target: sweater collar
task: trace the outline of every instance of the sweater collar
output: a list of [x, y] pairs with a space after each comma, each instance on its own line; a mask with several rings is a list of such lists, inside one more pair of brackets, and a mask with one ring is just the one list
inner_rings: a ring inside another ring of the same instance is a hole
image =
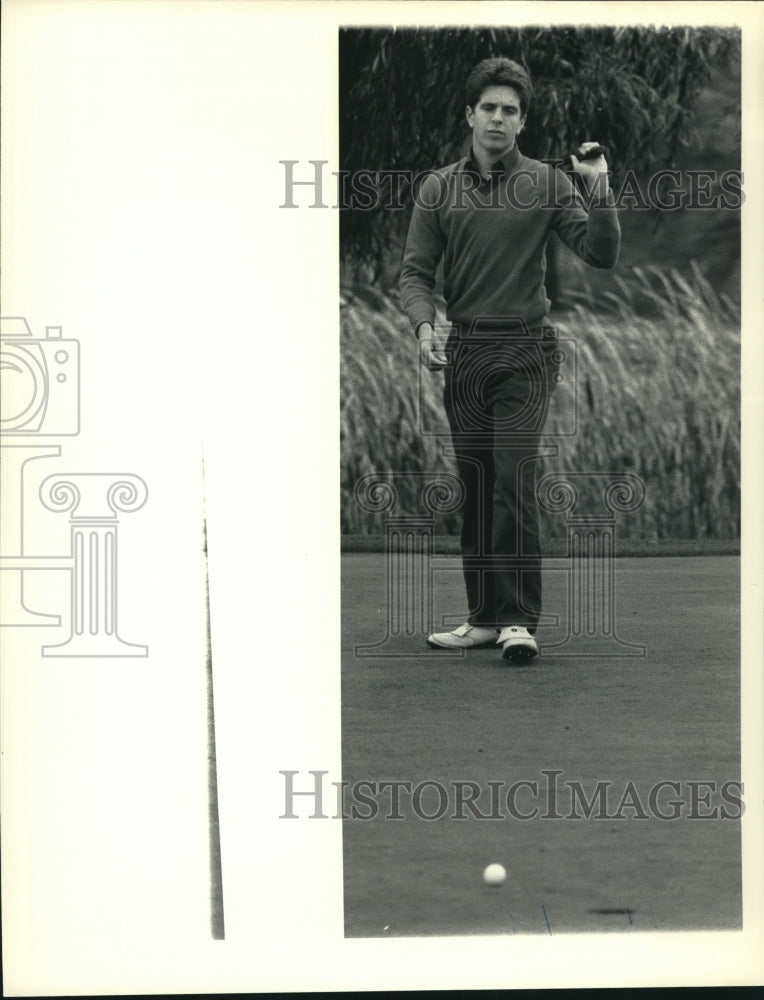
[[[519, 157], [519, 151], [516, 142], [512, 149], [503, 157], [495, 161], [490, 168], [490, 173], [492, 178], [506, 175], [513, 170]], [[485, 180], [474, 156], [474, 150], [471, 146], [469, 153], [465, 159], [462, 167], [463, 171], [473, 174], [480, 181]]]

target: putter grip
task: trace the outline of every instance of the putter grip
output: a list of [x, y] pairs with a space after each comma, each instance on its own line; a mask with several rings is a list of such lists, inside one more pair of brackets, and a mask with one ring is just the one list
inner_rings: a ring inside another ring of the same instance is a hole
[[599, 144], [589, 149], [584, 155], [578, 156], [579, 162], [597, 157], [601, 155], [607, 156], [607, 151], [605, 147]]
[[[598, 143], [597, 145], [588, 150], [584, 155], [577, 156], [579, 162], [581, 162], [600, 156], [600, 155], [607, 156], [607, 148], [599, 144]], [[562, 162], [563, 169], [568, 171], [573, 170], [572, 156], [568, 155]]]

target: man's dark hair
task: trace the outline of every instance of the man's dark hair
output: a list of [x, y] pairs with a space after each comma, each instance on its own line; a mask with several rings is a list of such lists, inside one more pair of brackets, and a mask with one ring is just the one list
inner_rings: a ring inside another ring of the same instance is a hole
[[472, 70], [467, 80], [466, 89], [467, 105], [474, 109], [479, 101], [484, 89], [496, 85], [513, 87], [518, 93], [520, 97], [521, 114], [526, 114], [533, 95], [533, 90], [530, 78], [526, 70], [520, 65], [512, 60], [502, 57], [496, 57], [483, 60]]

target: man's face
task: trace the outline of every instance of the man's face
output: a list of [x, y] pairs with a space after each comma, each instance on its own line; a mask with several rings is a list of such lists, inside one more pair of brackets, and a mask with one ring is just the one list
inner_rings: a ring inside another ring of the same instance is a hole
[[475, 108], [467, 107], [466, 112], [467, 121], [473, 132], [473, 146], [476, 152], [481, 151], [496, 159], [513, 149], [516, 137], [525, 123], [525, 116], [521, 114], [520, 95], [515, 88], [503, 85], [493, 85], [484, 90]]

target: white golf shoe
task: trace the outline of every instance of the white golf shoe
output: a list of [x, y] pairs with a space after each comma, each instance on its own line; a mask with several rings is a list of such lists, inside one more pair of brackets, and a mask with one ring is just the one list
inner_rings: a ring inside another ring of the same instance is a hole
[[538, 646], [535, 639], [523, 626], [508, 626], [501, 629], [496, 643], [502, 645], [502, 655], [504, 659], [517, 663], [526, 662], [538, 654]]
[[498, 630], [494, 628], [487, 628], [465, 624], [450, 632], [434, 633], [427, 638], [427, 643], [431, 648], [465, 649], [495, 644]]

